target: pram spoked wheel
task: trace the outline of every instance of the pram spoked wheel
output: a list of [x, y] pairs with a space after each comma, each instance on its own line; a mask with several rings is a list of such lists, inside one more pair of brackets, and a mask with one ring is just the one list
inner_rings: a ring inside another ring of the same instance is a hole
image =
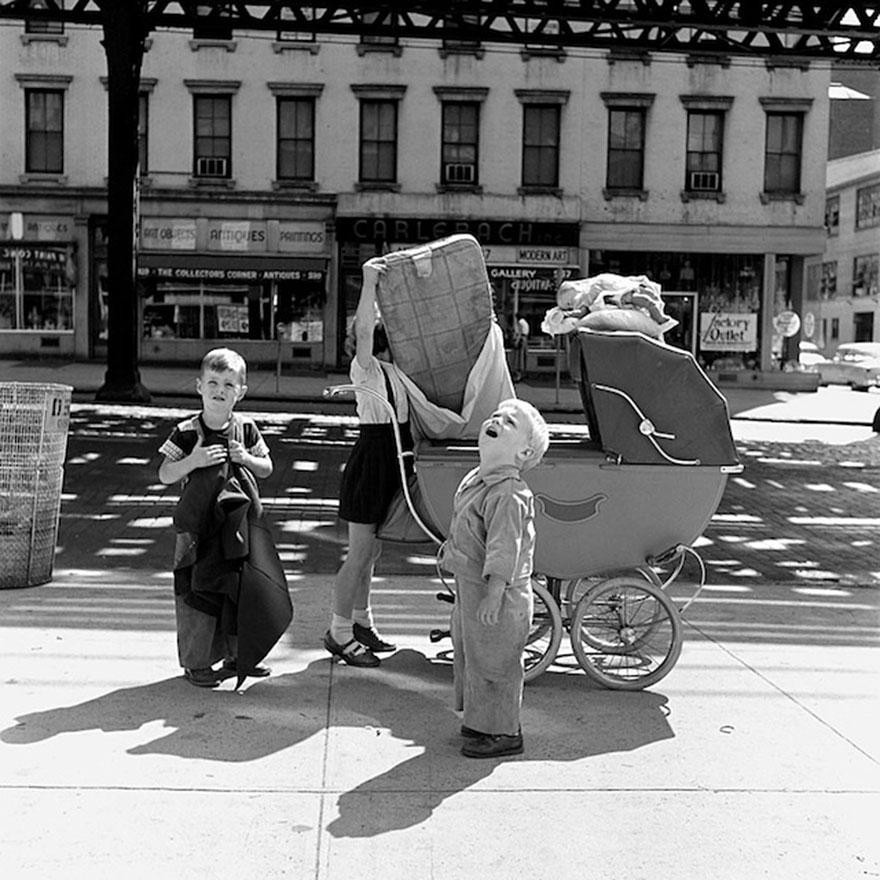
[[580, 598], [571, 619], [570, 639], [579, 663], [590, 679], [607, 688], [622, 690], [638, 690], [658, 682], [673, 668], [680, 654], [682, 645], [681, 622], [677, 609], [662, 590], [639, 576], [623, 576], [604, 580]]
[[531, 581], [534, 599], [534, 609], [531, 627], [523, 656], [525, 672], [524, 677], [525, 681], [530, 681], [542, 674], [555, 660], [560, 646], [564, 627], [559, 607], [541, 579], [533, 575]]

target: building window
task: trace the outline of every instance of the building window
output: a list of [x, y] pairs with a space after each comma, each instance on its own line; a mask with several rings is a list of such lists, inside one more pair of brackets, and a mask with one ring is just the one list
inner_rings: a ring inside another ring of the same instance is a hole
[[685, 190], [690, 193], [705, 192], [718, 193], [722, 188], [722, 154], [724, 119], [724, 114], [719, 112], [708, 112], [692, 110], [687, 113], [687, 138]]
[[[283, 5], [279, 11], [279, 18], [283, 21], [315, 21], [315, 8], [310, 6], [298, 7], [296, 14], [293, 9]], [[316, 42], [316, 33], [312, 31], [279, 29], [276, 34], [278, 42], [305, 42], [312, 43]]]
[[[45, 34], [58, 35], [64, 33], [64, 23], [61, 21], [39, 18], [25, 18], [25, 33], [30, 34]], [[46, 0], [31, 0], [28, 7], [32, 10], [42, 10], [49, 9]], [[66, 7], [64, 0], [58, 0], [57, 7], [62, 10]]]
[[468, 102], [442, 102], [441, 184], [446, 185], [476, 185], [478, 181], [478, 164], [479, 104]]
[[63, 137], [64, 93], [60, 90], [26, 89], [26, 172], [63, 174]]
[[233, 32], [232, 23], [224, 12], [213, 14], [214, 6], [206, 4], [196, 6], [197, 21], [193, 29], [193, 39], [200, 40], [222, 40], [229, 41], [233, 39]]
[[641, 108], [610, 108], [609, 113], [609, 131], [606, 186], [611, 189], [643, 190], [643, 183], [646, 111]]
[[853, 316], [854, 342], [870, 342], [874, 341], [874, 311], [856, 312]]
[[819, 290], [820, 299], [832, 299], [836, 297], [837, 291], [837, 261], [822, 262]]
[[143, 92], [139, 94], [138, 103], [139, 108], [137, 134], [138, 154], [139, 172], [142, 177], [149, 173], [148, 155], [149, 106], [149, 95]]
[[[482, 45], [480, 39], [472, 39], [454, 38], [450, 39], [444, 38], [442, 42], [443, 50], [456, 53], [479, 53]], [[457, 20], [447, 17], [444, 21], [444, 28], [449, 28], [453, 27], [460, 22], [463, 25], [472, 25], [479, 28], [480, 22], [480, 15], [471, 13], [462, 13]]]
[[800, 189], [803, 113], [768, 112], [766, 116], [764, 191], [769, 194], [798, 194]]
[[522, 187], [557, 187], [559, 182], [560, 120], [560, 106], [556, 104], [524, 104], [523, 112]]
[[364, 183], [392, 183], [396, 182], [397, 166], [397, 100], [373, 100], [363, 99], [360, 104], [360, 141], [359, 182]]
[[880, 182], [856, 190], [856, 210], [855, 229], [861, 229], [873, 227], [880, 225]]
[[194, 106], [195, 134], [194, 139], [194, 176], [199, 177], [216, 177], [231, 178], [231, 97], [227, 95], [194, 95]]
[[278, 134], [277, 155], [277, 179], [284, 180], [312, 181], [314, 176], [315, 130], [315, 102], [313, 98], [291, 97], [278, 97], [277, 102], [277, 130]]
[[824, 225], [828, 236], [835, 236], [839, 234], [839, 216], [840, 200], [839, 196], [834, 196], [826, 199], [825, 208]]
[[880, 254], [870, 254], [854, 257], [853, 272], [852, 297], [880, 296]]
[[[377, 47], [380, 49], [397, 49], [399, 42], [397, 36], [384, 34], [367, 34], [365, 33], [360, 35], [360, 43], [362, 47]], [[392, 23], [393, 17], [382, 11], [365, 11], [362, 16], [362, 20], [364, 24], [370, 25], [383, 22], [387, 26]]]

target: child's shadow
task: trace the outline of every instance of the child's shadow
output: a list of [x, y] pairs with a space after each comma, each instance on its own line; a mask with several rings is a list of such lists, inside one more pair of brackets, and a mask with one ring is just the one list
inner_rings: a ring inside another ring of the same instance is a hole
[[[369, 837], [425, 822], [445, 799], [470, 788], [492, 773], [501, 760], [464, 758], [460, 753], [459, 716], [451, 711], [452, 684], [450, 666], [434, 663], [416, 651], [403, 651], [382, 662], [387, 684], [365, 689], [358, 680], [335, 684], [333, 700], [338, 710], [376, 719], [375, 724], [421, 750], [411, 758], [342, 792], [337, 803], [338, 816], [329, 823], [328, 830], [334, 837]], [[526, 749], [524, 755], [502, 760], [569, 762], [604, 754], [629, 751], [674, 736], [667, 720], [666, 696], [647, 692], [613, 692], [592, 688], [583, 676], [547, 673], [525, 690], [523, 720]]]
[[[368, 837], [423, 823], [444, 800], [477, 784], [498, 766], [499, 760], [469, 760], [460, 755], [459, 718], [451, 709], [451, 667], [406, 649], [384, 660], [380, 670], [338, 670], [333, 673], [326, 659], [315, 660], [301, 671], [264, 680], [242, 693], [199, 691], [179, 678], [114, 691], [82, 704], [26, 714], [0, 733], [2, 743], [27, 745], [67, 733], [95, 730], [110, 732], [140, 729], [143, 725], [162, 720], [169, 733], [127, 750], [132, 755], [157, 754], [223, 762], [251, 762], [292, 747], [317, 734], [327, 734], [324, 789], [343, 790], [327, 830], [335, 837]], [[574, 761], [596, 755], [630, 750], [673, 736], [664, 713], [665, 696], [645, 692], [619, 693], [591, 689], [581, 676], [546, 673], [526, 690], [523, 715], [526, 754], [507, 760]], [[373, 757], [363, 751], [352, 761], [346, 734], [334, 733], [342, 728], [383, 730], [418, 753], [364, 780], [369, 768], [397, 759], [399, 745], [389, 746], [387, 738]]]

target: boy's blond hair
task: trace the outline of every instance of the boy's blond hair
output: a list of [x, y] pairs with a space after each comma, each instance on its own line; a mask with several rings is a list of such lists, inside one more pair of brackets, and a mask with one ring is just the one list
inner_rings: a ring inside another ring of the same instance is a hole
[[202, 359], [200, 371], [202, 376], [207, 371], [221, 372], [230, 371], [237, 373], [242, 384], [245, 385], [247, 380], [247, 368], [245, 359], [235, 351], [228, 348], [217, 348], [208, 352]]
[[528, 444], [532, 451], [532, 455], [523, 463], [522, 470], [527, 471], [540, 463], [549, 446], [549, 429], [543, 417], [536, 407], [527, 401], [517, 398], [511, 398], [502, 402], [499, 407], [509, 406], [517, 409], [526, 421], [526, 435]]

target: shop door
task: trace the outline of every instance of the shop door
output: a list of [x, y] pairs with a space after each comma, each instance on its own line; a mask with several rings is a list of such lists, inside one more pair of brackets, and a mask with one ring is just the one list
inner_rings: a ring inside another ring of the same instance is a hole
[[668, 344], [685, 350], [696, 356], [696, 346], [697, 336], [695, 324], [697, 312], [697, 292], [663, 291], [662, 296], [666, 314], [678, 321], [677, 325], [664, 334], [664, 341]]
[[853, 315], [854, 342], [870, 342], [874, 341], [874, 312], [858, 312]]

